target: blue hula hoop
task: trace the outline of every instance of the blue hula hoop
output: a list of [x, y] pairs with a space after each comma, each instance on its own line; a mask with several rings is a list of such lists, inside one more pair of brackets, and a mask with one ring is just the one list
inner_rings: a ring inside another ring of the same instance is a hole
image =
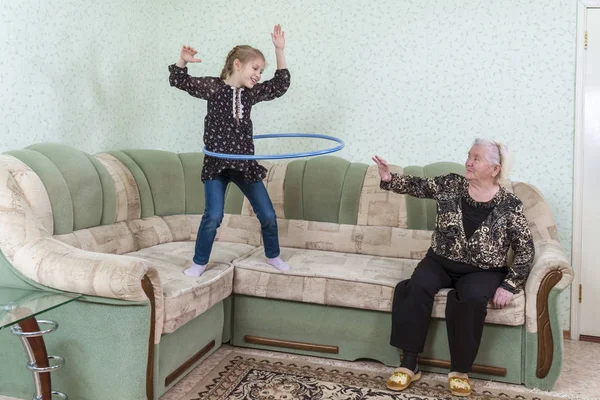
[[249, 155], [231, 154], [211, 152], [204, 146], [202, 151], [207, 155], [213, 157], [226, 159], [249, 160], [280, 159], [297, 158], [308, 157], [332, 153], [340, 150], [345, 146], [344, 142], [340, 139], [332, 136], [320, 134], [298, 133], [279, 133], [277, 134], [267, 134], [255, 135], [253, 139], [280, 138], [315, 138], [333, 141], [338, 143], [338, 145], [327, 149], [308, 152], [282, 154], [276, 155]]

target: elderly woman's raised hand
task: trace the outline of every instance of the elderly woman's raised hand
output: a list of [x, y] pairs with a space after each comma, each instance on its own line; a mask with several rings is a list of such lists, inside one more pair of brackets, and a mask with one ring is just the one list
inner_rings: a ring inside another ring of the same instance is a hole
[[384, 182], [388, 182], [391, 181], [392, 177], [390, 171], [388, 163], [383, 159], [376, 155], [371, 159], [377, 164], [378, 168], [378, 171], [381, 178]]

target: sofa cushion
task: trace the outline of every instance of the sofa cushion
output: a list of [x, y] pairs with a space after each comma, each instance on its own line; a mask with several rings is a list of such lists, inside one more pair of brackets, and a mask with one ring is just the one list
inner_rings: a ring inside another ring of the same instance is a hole
[[[258, 163], [267, 169], [267, 174], [263, 182], [268, 193], [275, 212], [278, 218], [285, 218], [284, 200], [285, 193], [284, 188], [288, 163], [274, 163], [267, 161], [261, 161]], [[256, 216], [249, 201], [244, 195], [243, 197], [241, 215], [250, 216]], [[234, 185], [230, 185], [230, 187], [237, 187]]]
[[113, 222], [116, 211], [116, 197], [114, 187], [108, 173], [97, 160], [90, 155], [70, 147], [54, 143], [45, 143], [31, 146], [24, 150], [13, 151], [9, 153], [29, 166], [38, 176], [42, 181], [47, 191], [52, 208], [54, 223], [54, 233], [59, 234], [69, 233], [75, 230]]
[[163, 289], [165, 306], [163, 334], [173, 332], [231, 294], [234, 269], [231, 262], [235, 259], [252, 251], [255, 247], [250, 245], [238, 243], [215, 242], [206, 271], [199, 277], [187, 277], [182, 271], [189, 266], [194, 253], [195, 242], [191, 241], [183, 242], [172, 242], [160, 244], [127, 254], [135, 257], [144, 259], [158, 271]]
[[135, 238], [126, 222], [120, 222], [109, 225], [100, 226], [78, 230], [71, 233], [60, 235], [54, 235], [54, 238], [71, 246], [85, 250], [95, 252], [121, 255], [135, 251], [139, 249]]
[[412, 259], [419, 260], [423, 258], [431, 245], [432, 231], [412, 230], [382, 226], [363, 226], [285, 219], [287, 220], [278, 220], [280, 246], [287, 247], [331, 251], [354, 254]]
[[115, 222], [124, 221], [141, 218], [141, 203], [139, 190], [135, 180], [130, 170], [120, 161], [112, 155], [106, 153], [102, 153], [95, 156], [98, 161], [106, 168], [113, 182], [115, 188], [116, 198], [116, 211]]
[[[282, 273], [265, 263], [263, 247], [259, 247], [247, 255], [233, 262], [236, 267], [233, 291], [237, 294], [353, 308], [390, 312], [394, 288], [398, 282], [409, 278], [420, 260], [384, 257], [301, 249], [282, 248], [281, 256], [291, 267], [290, 271]], [[489, 305], [486, 322], [516, 326], [524, 324], [524, 297], [521, 292], [505, 309], [498, 310]], [[432, 317], [444, 318], [447, 289], [443, 289], [435, 297]]]
[[527, 218], [534, 242], [538, 243], [544, 241], [558, 241], [558, 230], [553, 218], [549, 205], [539, 190], [534, 186], [526, 183], [518, 182], [513, 184], [514, 194], [518, 196], [523, 203], [523, 210]]
[[29, 241], [38, 239], [44, 236], [49, 236], [53, 230], [53, 219], [50, 201], [42, 182], [35, 172], [24, 163], [15, 157], [6, 155], [0, 155], [0, 249], [7, 258], [12, 261], [14, 254]]
[[[495, 309], [489, 302], [487, 313], [486, 322], [502, 325], [517, 326], [523, 325], [525, 322], [525, 296], [523, 290], [513, 297], [513, 299], [508, 306], [502, 309]], [[436, 318], [445, 318], [445, 311], [448, 292], [452, 289], [443, 289], [438, 292], [435, 298], [432, 316]]]
[[360, 200], [361, 190], [368, 165], [359, 163], [352, 163], [339, 157], [329, 156], [323, 156], [304, 160], [294, 160], [288, 164], [284, 184], [284, 215], [278, 216], [293, 219], [302, 219], [312, 221], [328, 222], [348, 224], [356, 224]]
[[[356, 224], [360, 225], [404, 228], [408, 228], [407, 219], [407, 210], [406, 206], [407, 200], [407, 195], [401, 195], [380, 189], [380, 185], [381, 179], [376, 165], [372, 165], [367, 168], [361, 190], [357, 220]], [[403, 169], [398, 166], [390, 165], [390, 171], [396, 173], [402, 173]]]

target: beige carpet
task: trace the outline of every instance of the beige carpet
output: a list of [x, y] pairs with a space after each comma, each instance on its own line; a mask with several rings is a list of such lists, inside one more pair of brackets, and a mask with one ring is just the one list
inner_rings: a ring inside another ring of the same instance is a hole
[[[386, 389], [385, 382], [387, 377], [375, 373], [324, 365], [245, 354], [234, 351], [228, 355], [185, 396], [180, 400], [323, 400], [327, 399], [342, 400], [394, 400], [398, 399], [421, 400], [453, 399], [444, 382], [425, 378], [415, 383], [404, 392], [393, 392]], [[504, 389], [481, 389], [475, 391], [470, 398], [474, 400], [494, 399], [535, 400], [546, 400], [565, 399], [544, 393], [526, 394], [519, 392], [511, 392]]]

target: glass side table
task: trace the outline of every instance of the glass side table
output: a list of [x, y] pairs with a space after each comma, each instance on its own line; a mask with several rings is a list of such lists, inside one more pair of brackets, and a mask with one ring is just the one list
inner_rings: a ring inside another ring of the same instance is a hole
[[54, 321], [44, 320], [37, 320], [35, 316], [61, 306], [82, 297], [82, 295], [74, 294], [60, 294], [47, 291], [7, 288], [0, 288], [0, 329], [10, 328], [12, 333], [20, 339], [29, 359], [25, 367], [32, 371], [35, 390], [34, 400], [68, 399], [66, 395], [60, 392], [52, 391], [50, 373], [64, 365], [64, 358], [57, 356], [48, 356], [44, 341], [44, 335], [50, 334], [58, 328], [58, 324]]

